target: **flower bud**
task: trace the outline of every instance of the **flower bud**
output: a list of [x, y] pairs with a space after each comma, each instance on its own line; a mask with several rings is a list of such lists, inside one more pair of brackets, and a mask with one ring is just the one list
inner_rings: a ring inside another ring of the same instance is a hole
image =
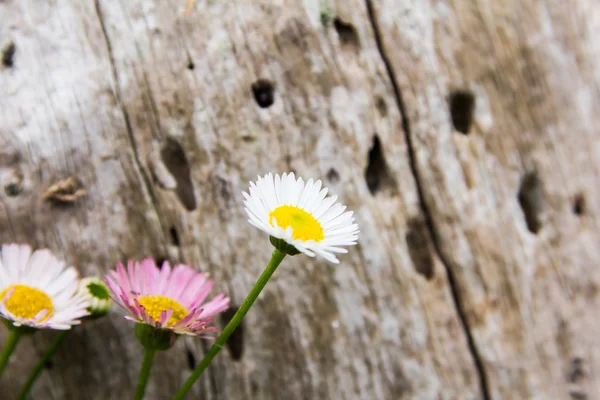
[[112, 305], [112, 301], [109, 296], [109, 289], [103, 281], [95, 277], [87, 277], [80, 281], [79, 291], [89, 296], [89, 301], [88, 310], [90, 314], [89, 318], [95, 319], [104, 316], [109, 312]]

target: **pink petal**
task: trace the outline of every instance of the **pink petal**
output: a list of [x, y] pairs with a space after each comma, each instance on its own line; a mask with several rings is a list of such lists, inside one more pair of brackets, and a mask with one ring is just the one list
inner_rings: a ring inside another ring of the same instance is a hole
[[168, 261], [165, 261], [162, 266], [161, 270], [160, 271], [159, 282], [156, 294], [160, 295], [164, 295], [168, 286], [169, 278], [171, 273], [171, 269], [170, 265]]
[[196, 275], [196, 276], [189, 284], [182, 295], [180, 296], [182, 304], [189, 308], [193, 308], [199, 305], [204, 300], [211, 290], [214, 284], [213, 280], [206, 281], [208, 275], [204, 273], [201, 273]]
[[5, 295], [2, 301], [4, 303], [8, 300], [15, 290], [17, 288], [13, 288], [9, 290]]
[[209, 302], [203, 305], [204, 309], [204, 316], [211, 316], [226, 310], [229, 307], [230, 299], [223, 294], [220, 294], [213, 299]]
[[158, 282], [160, 271], [156, 265], [155, 261], [151, 258], [146, 258], [139, 264], [142, 269], [144, 286], [143, 285], [142, 290], [143, 294], [149, 295], [153, 295], [157, 294]]
[[196, 273], [192, 268], [183, 264], [179, 264], [174, 267], [169, 280], [168, 287], [164, 295], [175, 300], [178, 300], [185, 289], [195, 275]]
[[166, 326], [166, 324], [171, 318], [173, 313], [173, 309], [167, 309], [169, 310], [164, 310], [162, 311], [160, 316], [159, 321], [160, 326]]
[[128, 262], [127, 269], [129, 278], [130, 290], [133, 293], [139, 294], [140, 290], [138, 277], [136, 272], [137, 270], [137, 263], [134, 262], [134, 260], [128, 260]]
[[43, 309], [36, 314], [32, 320], [32, 322], [38, 323], [37, 322], [45, 317], [49, 312], [49, 310], [47, 309]]
[[174, 327], [184, 326], [188, 324], [191, 321], [198, 319], [199, 317], [203, 312], [203, 308], [198, 308], [196, 309], [195, 309], [175, 324]]
[[116, 274], [118, 275], [118, 279], [116, 281], [120, 287], [121, 286], [126, 292], [130, 292], [132, 289], [130, 283], [130, 278], [122, 263], [119, 262], [117, 265], [117, 270]]

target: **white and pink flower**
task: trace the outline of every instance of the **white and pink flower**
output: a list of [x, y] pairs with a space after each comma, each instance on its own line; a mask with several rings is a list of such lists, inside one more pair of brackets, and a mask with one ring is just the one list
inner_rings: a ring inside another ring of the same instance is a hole
[[89, 297], [82, 293], [78, 292], [79, 280], [79, 273], [72, 267], [66, 267], [64, 262], [55, 257], [49, 249], [40, 249], [32, 253], [31, 246], [24, 244], [3, 244], [1, 250], [0, 273], [0, 318], [8, 321], [15, 326], [25, 326], [38, 329], [47, 329], [67, 330], [80, 323], [81, 318], [88, 315]]
[[126, 269], [120, 262], [106, 277], [106, 282], [111, 291], [113, 300], [130, 314], [124, 318], [135, 322], [147, 324], [158, 329], [166, 329], [178, 334], [182, 334], [194, 336], [199, 335], [204, 336], [218, 330], [212, 324], [212, 317], [228, 308], [230, 300], [225, 294], [219, 294], [208, 302], [204, 303], [213, 286], [214, 282], [208, 279], [207, 274], [198, 272], [188, 265], [180, 264], [171, 268], [168, 262], [164, 262], [160, 270], [153, 259], [148, 258], [140, 262], [129, 261]]

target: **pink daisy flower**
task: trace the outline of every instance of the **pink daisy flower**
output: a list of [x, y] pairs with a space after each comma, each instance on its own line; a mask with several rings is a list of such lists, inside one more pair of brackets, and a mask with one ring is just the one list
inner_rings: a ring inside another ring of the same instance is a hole
[[212, 326], [212, 316], [227, 309], [231, 300], [224, 294], [219, 294], [206, 304], [204, 302], [213, 286], [214, 282], [208, 278], [206, 273], [198, 273], [192, 267], [183, 264], [175, 265], [172, 269], [168, 262], [164, 262], [160, 270], [152, 258], [148, 258], [140, 262], [129, 261], [126, 269], [120, 262], [106, 277], [106, 282], [111, 291], [113, 300], [130, 314], [124, 318], [135, 322], [147, 324], [158, 329], [166, 329], [178, 334], [182, 334], [194, 336], [203, 335], [217, 331], [216, 327]]

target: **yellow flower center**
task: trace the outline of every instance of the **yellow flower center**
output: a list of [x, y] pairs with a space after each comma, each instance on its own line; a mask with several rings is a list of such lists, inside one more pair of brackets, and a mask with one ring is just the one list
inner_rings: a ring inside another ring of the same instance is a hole
[[41, 321], [48, 319], [53, 314], [53, 306], [51, 298], [41, 290], [20, 284], [10, 285], [0, 293], [0, 301], [2, 301], [8, 292], [13, 290], [11, 295], [4, 304], [8, 311], [15, 316], [27, 319], [32, 319], [42, 311], [47, 310]]
[[269, 217], [269, 222], [273, 226], [272, 218], [275, 217], [278, 226], [284, 229], [291, 227], [292, 229], [292, 239], [305, 241], [312, 240], [318, 242], [324, 239], [323, 229], [319, 221], [309, 213], [302, 209], [291, 205], [283, 205], [270, 212]]
[[138, 298], [139, 303], [145, 310], [147, 314], [157, 322], [159, 322], [160, 318], [162, 312], [172, 309], [173, 311], [171, 318], [167, 321], [166, 326], [173, 326], [188, 314], [188, 310], [178, 302], [165, 296], [159, 295], [150, 295]]

